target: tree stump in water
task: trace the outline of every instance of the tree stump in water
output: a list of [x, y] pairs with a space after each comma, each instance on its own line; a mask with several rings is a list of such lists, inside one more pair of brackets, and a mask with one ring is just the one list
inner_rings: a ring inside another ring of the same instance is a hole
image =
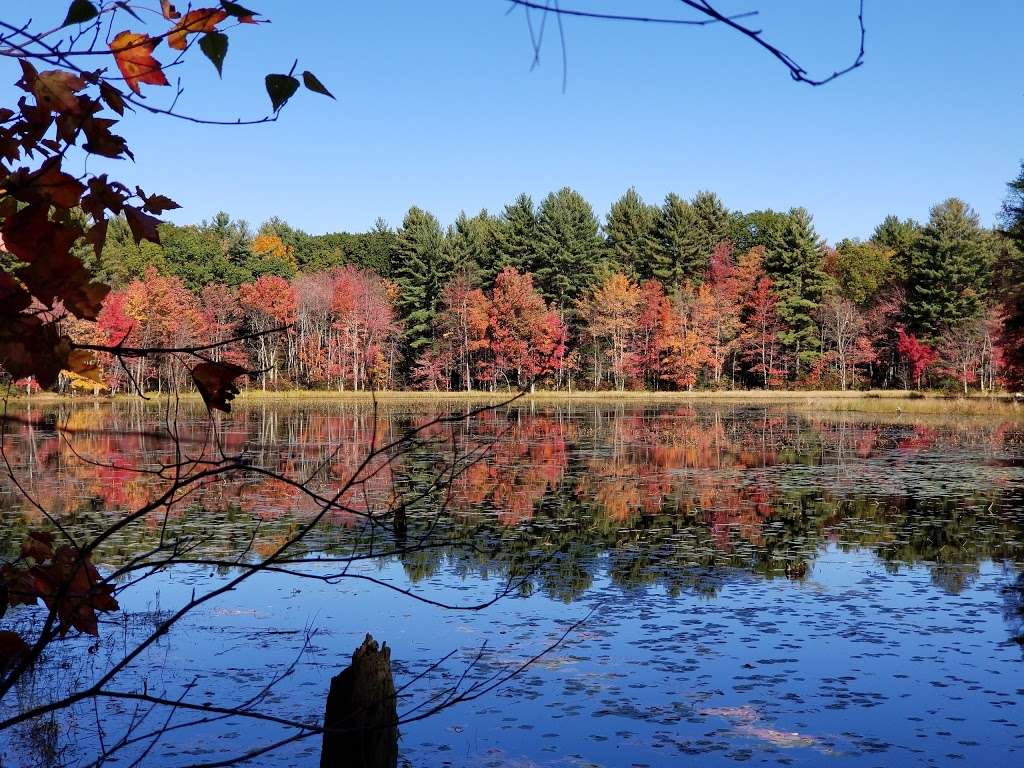
[[398, 755], [398, 738], [396, 693], [390, 663], [390, 651], [385, 642], [381, 647], [368, 633], [361, 646], [353, 652], [351, 665], [332, 679], [328, 696], [324, 723], [327, 730], [324, 734], [320, 766], [324, 768], [396, 768]]

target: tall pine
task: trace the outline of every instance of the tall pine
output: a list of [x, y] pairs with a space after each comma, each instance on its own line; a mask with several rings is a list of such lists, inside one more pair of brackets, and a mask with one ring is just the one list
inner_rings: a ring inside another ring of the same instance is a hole
[[823, 244], [814, 228], [811, 215], [804, 208], [794, 208], [782, 217], [765, 216], [762, 243], [765, 248], [763, 267], [771, 279], [779, 299], [776, 311], [788, 328], [780, 335], [780, 340], [792, 357], [795, 376], [799, 377], [806, 367], [816, 359], [820, 350], [820, 338], [815, 316], [828, 283], [828, 277], [822, 269]]
[[437, 312], [440, 290], [450, 275], [443, 251], [443, 235], [437, 219], [431, 214], [414, 206], [406, 214], [396, 238], [393, 277], [398, 288], [397, 310], [404, 327], [405, 359], [407, 365], [411, 365], [421, 351], [431, 343], [434, 318]]
[[576, 300], [592, 282], [595, 268], [601, 254], [603, 243], [598, 233], [599, 225], [591, 205], [577, 192], [567, 187], [547, 196], [541, 204], [537, 222], [537, 250], [530, 269], [544, 298], [562, 313], [573, 308]]
[[511, 267], [522, 273], [531, 271], [537, 243], [537, 217], [534, 204], [530, 196], [524, 193], [518, 196], [514, 202], [507, 204], [491, 230], [491, 238], [490, 251], [492, 262], [486, 270], [489, 277], [488, 284], [504, 268]]
[[653, 258], [655, 246], [655, 225], [658, 215], [658, 207], [645, 204], [634, 188], [630, 187], [611, 207], [604, 227], [608, 257], [617, 269], [634, 278], [646, 279], [653, 276]]
[[989, 236], [981, 227], [977, 213], [960, 199], [951, 198], [931, 208], [929, 221], [916, 241], [910, 257], [906, 286], [907, 294], [905, 312], [908, 326], [919, 336], [934, 337], [955, 324], [977, 316], [984, 307], [992, 270], [993, 249]]

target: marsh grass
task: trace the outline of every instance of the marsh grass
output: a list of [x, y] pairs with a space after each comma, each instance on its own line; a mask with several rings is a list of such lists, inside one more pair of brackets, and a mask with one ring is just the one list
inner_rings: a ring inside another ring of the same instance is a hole
[[[955, 416], [989, 416], [1024, 418], [1024, 401], [1009, 394], [977, 394], [966, 397], [908, 390], [841, 391], [837, 390], [800, 391], [796, 390], [735, 390], [680, 392], [624, 391], [538, 391], [522, 395], [521, 401], [544, 403], [590, 402], [603, 403], [655, 404], [712, 403], [743, 405], [780, 405], [803, 411], [893, 414], [921, 414]], [[242, 392], [235, 401], [239, 403], [309, 403], [313, 402], [368, 403], [375, 399], [380, 403], [411, 404], [420, 403], [471, 401], [482, 404], [503, 402], [513, 396], [514, 392], [462, 391], [377, 391], [296, 390], [266, 391], [251, 389]], [[101, 397], [38, 393], [30, 397], [20, 396], [11, 398], [22, 403], [104, 402], [137, 399], [137, 395], [129, 394]], [[200, 401], [197, 393], [182, 393], [182, 401]], [[152, 402], [161, 402], [166, 396], [150, 395]]]

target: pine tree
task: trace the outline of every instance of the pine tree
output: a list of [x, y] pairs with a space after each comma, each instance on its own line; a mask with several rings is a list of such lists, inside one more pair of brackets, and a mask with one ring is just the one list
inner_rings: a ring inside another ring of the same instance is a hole
[[987, 235], [980, 226], [978, 214], [965, 203], [955, 198], [951, 198], [931, 208], [929, 221], [916, 241], [911, 254], [907, 280], [907, 301], [905, 311], [908, 327], [920, 336], [933, 339], [950, 326], [978, 315], [983, 308], [991, 275], [993, 251]]
[[788, 328], [779, 336], [784, 348], [792, 355], [795, 367], [794, 376], [799, 376], [803, 365], [812, 363], [819, 353], [820, 341], [815, 315], [829, 281], [822, 269], [822, 243], [814, 229], [811, 215], [804, 208], [793, 208], [786, 214], [779, 227], [777, 221], [773, 222], [770, 233], [766, 232], [765, 255], [763, 265], [779, 297], [778, 315]]
[[602, 242], [598, 234], [598, 221], [589, 203], [578, 193], [567, 187], [546, 196], [540, 207], [537, 226], [537, 249], [531, 268], [542, 294], [555, 310], [563, 313], [573, 307], [576, 300], [592, 282], [595, 267], [602, 249]]
[[645, 204], [634, 188], [630, 187], [625, 194], [611, 206], [604, 229], [608, 256], [614, 263], [616, 269], [632, 277], [647, 278], [652, 277], [653, 259], [655, 244], [655, 225], [658, 214], [658, 207]]
[[432, 340], [432, 328], [442, 287], [448, 278], [442, 251], [443, 237], [439, 223], [433, 215], [414, 206], [407, 212], [397, 236], [393, 275], [399, 290], [397, 309], [405, 331], [406, 361], [411, 363]]
[[445, 249], [446, 259], [453, 274], [464, 276], [475, 287], [482, 285], [490, 286], [497, 273], [495, 255], [492, 248], [496, 223], [486, 210], [481, 210], [476, 216], [470, 217], [461, 211], [454, 224], [449, 227], [445, 240]]
[[669, 193], [666, 197], [656, 222], [655, 229], [656, 246], [652, 262], [651, 275], [663, 283], [668, 290], [682, 283], [686, 277], [683, 265], [683, 253], [686, 249], [686, 243], [693, 220], [693, 214], [689, 203], [674, 193]]
[[710, 258], [717, 244], [728, 237], [730, 218], [728, 212], [714, 193], [704, 191], [699, 193], [689, 203], [672, 192], [666, 197], [656, 224], [656, 247], [652, 275], [663, 282], [667, 288], [677, 287], [688, 281], [695, 283], [701, 282], [710, 262]]
[[525, 193], [518, 196], [514, 202], [506, 205], [503, 212], [492, 229], [490, 249], [492, 262], [486, 269], [489, 279], [486, 284], [490, 284], [495, 276], [503, 269], [511, 267], [521, 272], [531, 271], [537, 243], [537, 217], [532, 199]]
[[915, 244], [921, 234], [921, 226], [912, 219], [901, 220], [897, 216], [889, 214], [876, 228], [871, 238], [871, 242], [891, 252], [891, 261], [893, 274], [897, 279], [905, 281], [908, 275], [912, 255]]

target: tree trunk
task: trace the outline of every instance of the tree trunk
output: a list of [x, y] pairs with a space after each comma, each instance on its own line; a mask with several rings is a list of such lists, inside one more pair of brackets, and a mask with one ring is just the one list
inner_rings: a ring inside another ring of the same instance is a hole
[[325, 727], [320, 768], [396, 768], [398, 756], [398, 739], [396, 694], [390, 662], [390, 650], [385, 643], [380, 647], [368, 633], [363, 643], [353, 654], [351, 665], [331, 680], [324, 721]]

